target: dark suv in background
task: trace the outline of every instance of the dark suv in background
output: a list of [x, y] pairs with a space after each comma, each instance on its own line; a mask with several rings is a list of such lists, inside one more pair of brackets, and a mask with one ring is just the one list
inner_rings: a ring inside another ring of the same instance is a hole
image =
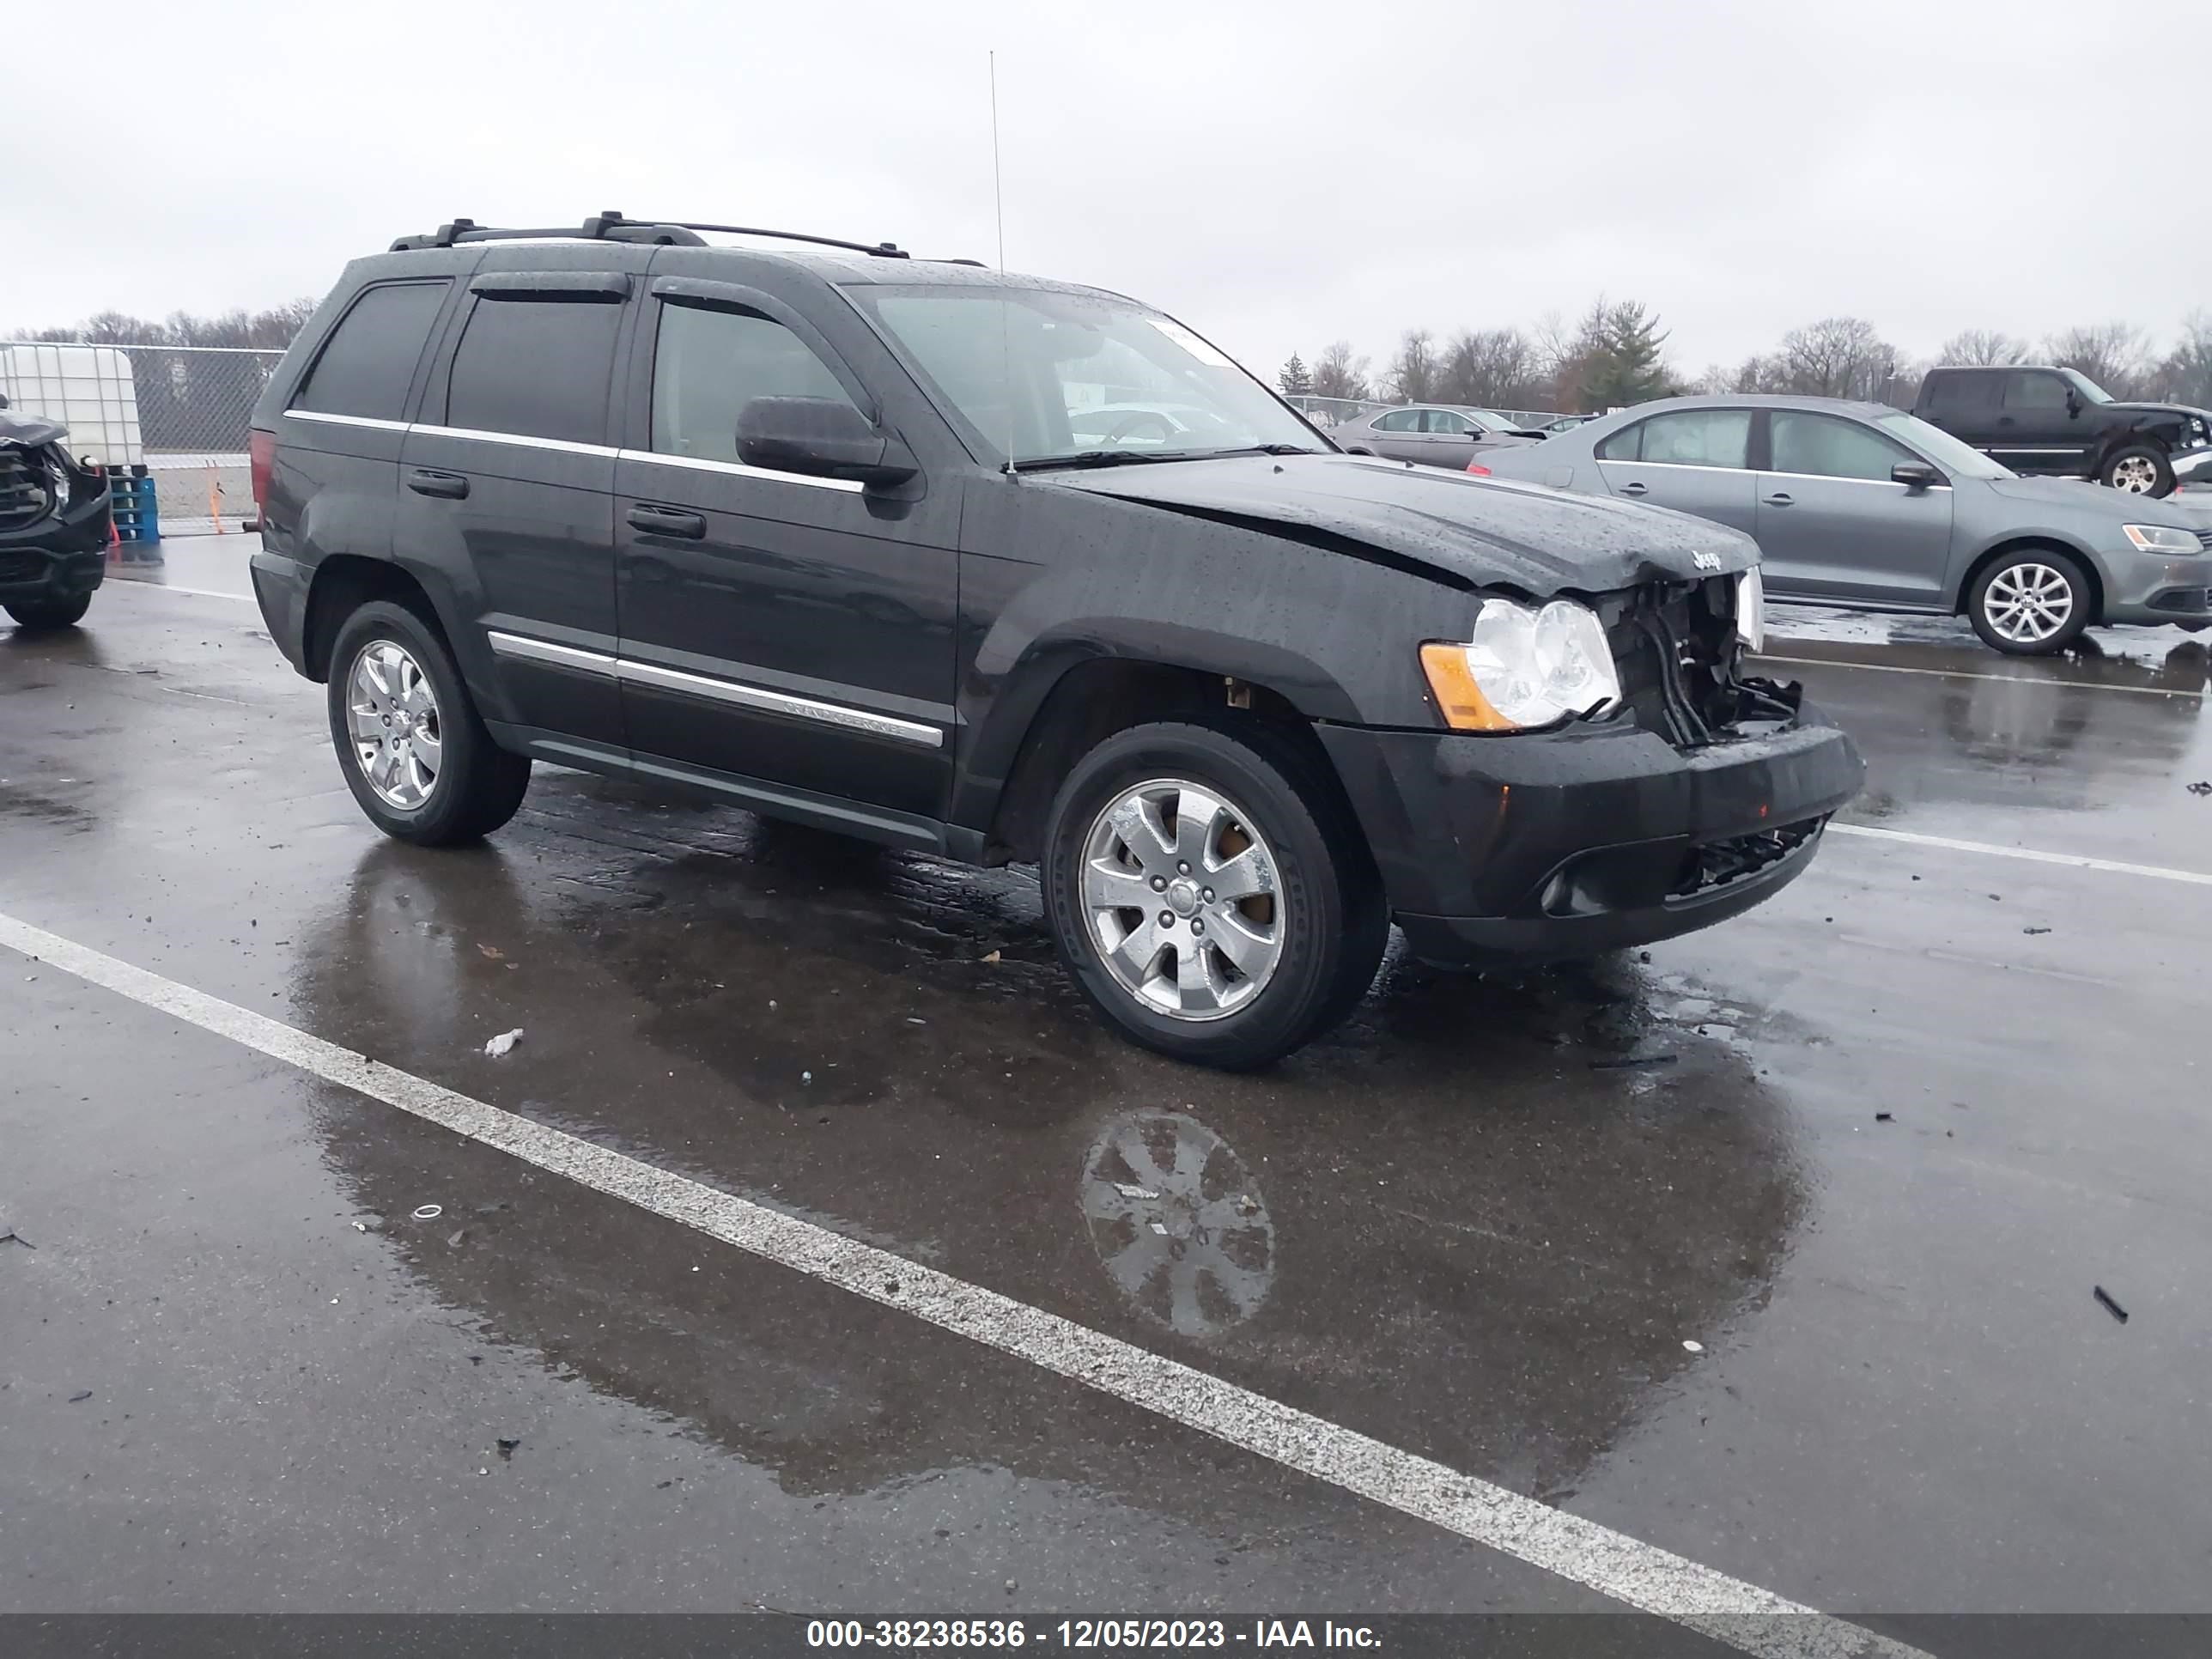
[[354, 263], [267, 386], [251, 442], [264, 538], [253, 581], [273, 638], [303, 674], [327, 683], [331, 735], [356, 799], [386, 832], [428, 844], [481, 836], [517, 811], [534, 760], [702, 787], [754, 810], [966, 861], [1038, 863], [1053, 934], [1083, 993], [1138, 1042], [1195, 1061], [1249, 1066], [1292, 1049], [1346, 1012], [1371, 981], [1394, 915], [1419, 953], [1454, 963], [1538, 961], [1664, 938], [1741, 911], [1797, 875], [1862, 774], [1850, 744], [1784, 686], [1744, 674], [1741, 639], [1758, 628], [1757, 551], [1748, 538], [1687, 517], [1345, 455], [1209, 343], [1173, 319], [1112, 294], [823, 239], [803, 254], [705, 245], [721, 227], [638, 223], [609, 213], [567, 232], [489, 232], [462, 221]]
[[1924, 375], [1911, 413], [1971, 444], [2014, 472], [2078, 477], [2132, 493], [2165, 497], [2178, 483], [2212, 482], [2212, 413], [2187, 406], [2118, 401], [2077, 370], [2043, 366], [1938, 366]]

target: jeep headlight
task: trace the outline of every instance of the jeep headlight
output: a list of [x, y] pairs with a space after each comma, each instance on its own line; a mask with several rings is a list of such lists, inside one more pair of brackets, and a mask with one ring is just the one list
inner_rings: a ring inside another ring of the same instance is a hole
[[1570, 717], [1599, 713], [1620, 701], [1619, 680], [1604, 629], [1593, 611], [1572, 600], [1556, 599], [1534, 610], [1510, 600], [1485, 600], [1468, 642], [1428, 642], [1419, 648], [1425, 675], [1449, 726], [1460, 730], [1506, 732], [1547, 726]]
[[2197, 533], [2190, 530], [2168, 526], [2133, 525], [2123, 526], [2123, 532], [2136, 549], [2147, 552], [2172, 556], [2191, 556], [2203, 553], [2207, 550]]
[[1743, 572], [1738, 580], [1736, 592], [1735, 633], [1747, 650], [1756, 653], [1763, 650], [1765, 635], [1763, 581], [1759, 568], [1755, 565]]

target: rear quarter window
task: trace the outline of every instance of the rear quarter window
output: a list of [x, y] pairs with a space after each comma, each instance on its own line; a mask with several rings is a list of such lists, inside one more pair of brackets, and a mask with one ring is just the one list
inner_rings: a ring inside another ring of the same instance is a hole
[[402, 418], [410, 385], [451, 283], [446, 279], [374, 286], [364, 290], [348, 308], [317, 356], [290, 407], [297, 410], [388, 420]]

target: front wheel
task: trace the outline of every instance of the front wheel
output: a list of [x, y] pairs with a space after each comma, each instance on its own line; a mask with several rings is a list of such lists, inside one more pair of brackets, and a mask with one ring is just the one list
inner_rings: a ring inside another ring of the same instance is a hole
[[2087, 574], [2074, 558], [2054, 550], [2029, 549], [2002, 557], [1979, 574], [1970, 591], [1966, 607], [1972, 625], [1986, 643], [2008, 654], [2042, 655], [2062, 652], [2092, 622], [2093, 592]]
[[7, 613], [23, 631], [29, 632], [54, 631], [75, 626], [88, 611], [91, 596], [89, 591], [63, 598], [42, 598], [9, 602], [3, 606]]
[[1370, 858], [1326, 765], [1277, 730], [1255, 721], [1231, 724], [1152, 723], [1111, 737], [1079, 762], [1056, 796], [1047, 823], [1042, 881], [1048, 922], [1075, 984], [1109, 1021], [1139, 1044], [1179, 1059], [1232, 1070], [1261, 1066], [1296, 1049], [1342, 1018], [1371, 982], [1387, 939], [1388, 910]]
[[2159, 497], [2169, 495], [2176, 485], [2170, 459], [2163, 450], [2148, 444], [2134, 444], [2119, 448], [2106, 458], [2099, 473], [2099, 479], [2104, 485], [2125, 492]]
[[401, 605], [376, 600], [356, 610], [342, 626], [332, 650], [327, 702], [332, 738], [347, 783], [364, 812], [386, 835], [425, 846], [474, 842], [505, 824], [518, 810], [530, 781], [531, 761], [497, 747], [479, 716], [442, 636], [420, 614]]

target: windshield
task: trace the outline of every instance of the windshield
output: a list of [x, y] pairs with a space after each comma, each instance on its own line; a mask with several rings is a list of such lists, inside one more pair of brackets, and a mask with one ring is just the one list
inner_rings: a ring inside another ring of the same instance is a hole
[[893, 340], [982, 453], [999, 460], [1027, 465], [1097, 456], [1138, 460], [1277, 447], [1317, 452], [1326, 447], [1299, 418], [1223, 354], [1181, 325], [1133, 302], [1104, 295], [1029, 289], [870, 286], [847, 290]]
[[1952, 434], [1911, 415], [1898, 412], [1875, 416], [1875, 423], [1919, 452], [1950, 476], [1995, 480], [2015, 476], [2011, 471]]
[[2059, 372], [2081, 395], [2092, 403], [2108, 404], [2115, 401], [2105, 390], [2078, 371], [2071, 368], [2062, 368]]

